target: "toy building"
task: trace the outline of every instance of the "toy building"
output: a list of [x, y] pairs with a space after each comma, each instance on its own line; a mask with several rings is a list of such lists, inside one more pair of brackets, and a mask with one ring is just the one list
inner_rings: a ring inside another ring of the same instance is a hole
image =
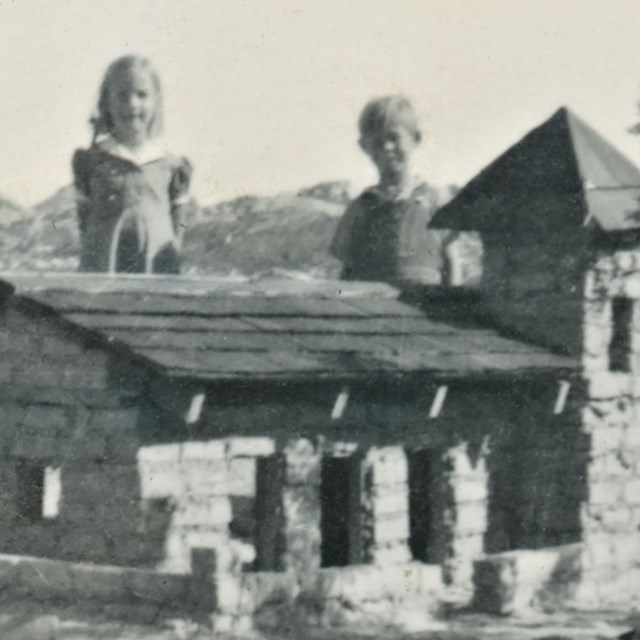
[[[481, 277], [460, 286], [427, 285], [403, 292], [382, 283], [203, 280], [181, 278], [6, 274], [0, 294], [0, 445], [0, 583], [14, 590], [25, 584], [46, 595], [108, 600], [146, 598], [164, 607], [191, 606], [211, 617], [215, 630], [241, 631], [294, 618], [315, 626], [368, 622], [395, 624], [437, 616], [443, 602], [453, 600], [501, 614], [530, 606], [593, 606], [624, 602], [640, 579], [640, 377], [640, 332], [639, 171], [578, 118], [563, 108], [490, 165], [437, 214], [434, 225], [482, 246]], [[32, 567], [45, 581], [33, 581]]]

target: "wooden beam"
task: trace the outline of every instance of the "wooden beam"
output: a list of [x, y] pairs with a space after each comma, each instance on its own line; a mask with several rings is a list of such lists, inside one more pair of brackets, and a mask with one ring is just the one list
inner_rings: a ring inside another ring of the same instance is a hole
[[192, 396], [187, 413], [186, 412], [185, 420], [187, 424], [193, 424], [199, 421], [204, 403], [205, 399], [205, 394], [203, 391]]
[[562, 379], [559, 384], [558, 394], [556, 400], [553, 413], [557, 415], [561, 414], [564, 410], [570, 389], [572, 385], [567, 381]]
[[440, 414], [444, 404], [447, 395], [448, 389], [447, 385], [442, 385], [438, 387], [431, 406], [429, 413], [429, 419], [437, 418]]
[[340, 392], [336, 398], [331, 414], [331, 419], [336, 420], [341, 419], [343, 415], [347, 405], [349, 398], [349, 387], [344, 387]]

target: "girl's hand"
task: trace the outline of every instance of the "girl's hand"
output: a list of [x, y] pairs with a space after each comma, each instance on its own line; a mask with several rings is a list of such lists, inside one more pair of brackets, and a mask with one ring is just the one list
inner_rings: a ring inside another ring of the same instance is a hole
[[175, 201], [185, 197], [188, 193], [192, 174], [192, 167], [188, 160], [183, 158], [181, 163], [174, 171], [170, 185], [170, 196], [172, 201]]

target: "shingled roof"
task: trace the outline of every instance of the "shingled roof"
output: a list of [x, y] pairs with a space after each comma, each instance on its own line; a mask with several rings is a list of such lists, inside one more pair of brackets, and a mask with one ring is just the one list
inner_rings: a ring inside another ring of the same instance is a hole
[[106, 338], [105, 344], [125, 349], [167, 375], [201, 380], [258, 379], [360, 378], [377, 375], [388, 376], [421, 373], [445, 377], [498, 375], [565, 374], [578, 370], [578, 362], [538, 347], [501, 336], [497, 331], [471, 323], [446, 322], [400, 300], [398, 290], [384, 284], [329, 281], [264, 280], [240, 283], [233, 280], [196, 280], [181, 278], [89, 276], [85, 275], [42, 276], [12, 274], [7, 278], [15, 288], [14, 302], [26, 308], [43, 305], [68, 323]]
[[606, 232], [640, 228], [640, 170], [606, 140], [567, 108], [561, 108], [549, 119], [534, 129], [482, 171], [463, 188], [452, 201], [443, 207], [434, 218], [433, 226], [478, 231], [506, 231], [518, 227], [544, 226], [550, 231], [558, 227], [579, 227], [593, 223]]

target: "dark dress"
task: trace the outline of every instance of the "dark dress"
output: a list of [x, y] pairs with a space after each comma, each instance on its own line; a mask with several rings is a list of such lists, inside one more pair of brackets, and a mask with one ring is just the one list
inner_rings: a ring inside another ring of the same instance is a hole
[[180, 227], [192, 169], [186, 159], [165, 155], [140, 164], [111, 153], [97, 144], [88, 149], [76, 151], [73, 158], [74, 183], [76, 188], [81, 244], [80, 271], [88, 272], [179, 273], [179, 249]]

